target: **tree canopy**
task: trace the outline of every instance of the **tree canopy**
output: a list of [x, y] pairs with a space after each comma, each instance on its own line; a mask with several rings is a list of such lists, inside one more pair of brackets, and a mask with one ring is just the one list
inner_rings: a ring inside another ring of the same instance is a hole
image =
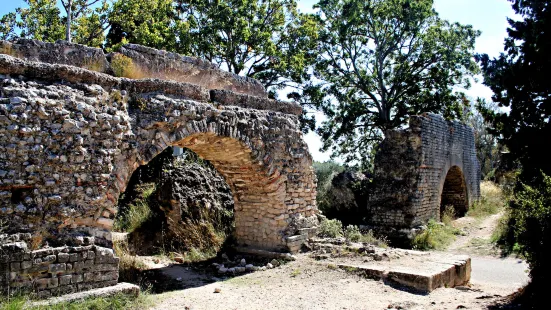
[[316, 20], [313, 15], [298, 13], [295, 0], [225, 0], [215, 1], [128, 0], [115, 2], [110, 16], [111, 28], [108, 35], [108, 47], [123, 42], [136, 43], [204, 58], [233, 73], [257, 79], [274, 94], [276, 90], [289, 86], [295, 86], [308, 78], [307, 68], [315, 58], [316, 39], [318, 31]]
[[547, 77], [551, 69], [551, 30], [551, 22], [550, 1], [536, 0], [512, 1], [514, 10], [523, 16], [523, 20], [517, 21], [509, 19], [508, 37], [505, 42], [505, 52], [495, 59], [491, 59], [486, 55], [478, 55], [485, 76], [484, 83], [491, 88], [494, 93], [493, 100], [504, 110], [494, 112], [483, 109], [487, 119], [492, 125], [490, 129], [496, 134], [500, 135], [501, 139], [511, 153], [510, 160], [518, 160], [522, 166], [522, 182], [529, 182], [541, 179], [540, 169], [547, 175], [551, 175], [551, 163], [548, 159], [547, 152], [547, 145], [541, 141], [551, 135], [551, 80]]
[[[107, 16], [108, 4], [106, 0], [61, 0], [60, 4], [65, 10], [65, 14], [62, 14], [57, 0], [23, 0], [27, 6], [18, 8], [13, 12], [7, 14], [0, 18], [0, 39], [7, 40], [11, 40], [18, 37], [30, 39], [34, 39], [46, 42], [53, 42], [57, 40], [72, 39], [73, 42], [95, 47], [102, 47], [105, 40], [104, 32], [107, 26]], [[95, 9], [91, 5], [96, 5]]]
[[433, 0], [321, 0], [317, 5], [322, 26], [318, 55], [314, 71], [318, 83], [312, 83], [307, 91], [310, 106], [321, 109], [328, 119], [318, 131], [324, 142], [324, 149], [333, 151], [334, 156], [343, 156], [346, 161], [358, 160], [365, 162], [371, 146], [380, 141], [386, 130], [401, 127], [407, 120], [408, 116], [426, 112], [437, 112], [449, 118], [459, 118], [462, 114], [463, 95], [459, 88], [469, 88], [469, 79], [478, 69], [473, 57], [475, 39], [480, 34], [470, 26], [453, 23], [441, 19], [432, 7]]

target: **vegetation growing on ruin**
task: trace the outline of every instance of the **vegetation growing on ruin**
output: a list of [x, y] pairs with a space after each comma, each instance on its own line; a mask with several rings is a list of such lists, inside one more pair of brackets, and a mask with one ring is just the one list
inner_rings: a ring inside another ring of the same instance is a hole
[[147, 183], [139, 185], [138, 190], [138, 195], [135, 200], [120, 212], [115, 221], [114, 226], [115, 231], [131, 233], [143, 225], [151, 218], [152, 214], [149, 204], [150, 199], [156, 188], [156, 183]]
[[406, 0], [362, 1], [323, 0], [317, 4], [321, 21], [324, 26], [320, 35], [318, 56], [314, 68], [314, 76], [321, 81], [308, 86], [308, 106], [322, 110], [328, 118], [318, 130], [324, 143], [323, 149], [332, 151], [334, 156], [339, 156], [347, 162], [359, 161], [368, 164], [372, 147], [381, 141], [386, 130], [399, 128], [407, 122], [408, 116], [429, 112], [439, 113], [450, 119], [462, 118], [464, 109], [464, 94], [457, 89], [470, 87], [468, 77], [478, 72], [478, 67], [473, 59], [475, 39], [480, 33], [471, 26], [454, 23], [441, 19], [433, 8], [433, 0], [412, 1]]
[[455, 240], [455, 236], [460, 233], [458, 229], [454, 228], [450, 223], [446, 224], [442, 222], [438, 222], [431, 218], [423, 231], [415, 237], [412, 243], [413, 248], [419, 250], [444, 250]]
[[131, 58], [121, 54], [115, 53], [111, 58], [111, 67], [115, 76], [119, 77], [123, 77], [133, 79], [139, 79], [145, 77], [139, 66], [135, 65]]

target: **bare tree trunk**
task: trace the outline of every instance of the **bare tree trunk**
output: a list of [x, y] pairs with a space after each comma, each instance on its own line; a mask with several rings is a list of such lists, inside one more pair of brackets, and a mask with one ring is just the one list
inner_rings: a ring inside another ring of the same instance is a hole
[[71, 42], [71, 32], [72, 14], [72, 0], [68, 0], [68, 4], [66, 8], [67, 17], [66, 34], [66, 40], [69, 42]]

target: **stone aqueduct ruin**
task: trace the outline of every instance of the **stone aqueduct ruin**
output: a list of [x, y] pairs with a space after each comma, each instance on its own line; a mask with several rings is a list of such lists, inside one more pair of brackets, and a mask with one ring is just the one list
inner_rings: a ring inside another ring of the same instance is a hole
[[[240, 77], [220, 70], [210, 63], [197, 59], [135, 45], [125, 45], [119, 52], [132, 60], [137, 79], [114, 78], [109, 58], [101, 50], [64, 42], [48, 43], [26, 40], [11, 43], [0, 41], [0, 225], [0, 290], [30, 288], [43, 297], [117, 284], [119, 261], [111, 249], [111, 230], [114, 222], [118, 197], [125, 189], [133, 171], [170, 146], [186, 147], [211, 162], [226, 180], [234, 196], [236, 236], [239, 243], [254, 248], [282, 251], [297, 251], [305, 240], [316, 233], [319, 213], [316, 204], [316, 179], [308, 149], [301, 133], [298, 118], [302, 111], [299, 105], [268, 99], [265, 90], [257, 81]], [[471, 129], [456, 122], [449, 124], [436, 115], [412, 117], [410, 130], [389, 132], [376, 161], [377, 167], [375, 179], [383, 185], [373, 192], [370, 210], [373, 225], [412, 227], [440, 215], [440, 203], [466, 207], [479, 196], [479, 175]]]
[[480, 195], [480, 168], [476, 153], [473, 129], [457, 121], [449, 122], [439, 115], [427, 113], [423, 115], [410, 117], [408, 129], [388, 131], [375, 159], [375, 168], [373, 181], [374, 187], [370, 195], [367, 218], [370, 224], [377, 226], [400, 228], [411, 228], [427, 223], [430, 218], [440, 220], [441, 214], [446, 206], [453, 206], [456, 215], [463, 216], [469, 207]]

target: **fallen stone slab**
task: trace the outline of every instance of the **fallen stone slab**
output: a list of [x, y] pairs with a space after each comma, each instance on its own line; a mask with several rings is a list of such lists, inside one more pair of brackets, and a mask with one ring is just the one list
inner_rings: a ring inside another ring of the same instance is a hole
[[371, 279], [388, 281], [409, 287], [421, 292], [428, 293], [440, 287], [451, 288], [464, 285], [469, 282], [471, 274], [471, 258], [466, 256], [442, 257], [437, 257], [425, 258], [414, 263], [409, 262], [407, 265], [400, 265], [399, 260], [396, 263], [383, 265], [374, 263], [366, 265], [338, 264], [339, 268]]
[[127, 283], [118, 283], [117, 285], [101, 288], [86, 291], [64, 295], [59, 297], [55, 297], [40, 301], [34, 302], [30, 304], [30, 308], [34, 307], [45, 306], [50, 306], [61, 303], [78, 301], [90, 298], [107, 297], [113, 296], [118, 294], [122, 294], [131, 296], [135, 298], [139, 296], [140, 290], [139, 286], [133, 284]]
[[293, 261], [296, 260], [296, 256], [295, 258], [291, 253], [284, 253], [271, 251], [260, 249], [251, 248], [243, 247], [235, 247], [235, 250], [239, 253], [265, 257], [272, 258], [281, 259], [289, 261]]

